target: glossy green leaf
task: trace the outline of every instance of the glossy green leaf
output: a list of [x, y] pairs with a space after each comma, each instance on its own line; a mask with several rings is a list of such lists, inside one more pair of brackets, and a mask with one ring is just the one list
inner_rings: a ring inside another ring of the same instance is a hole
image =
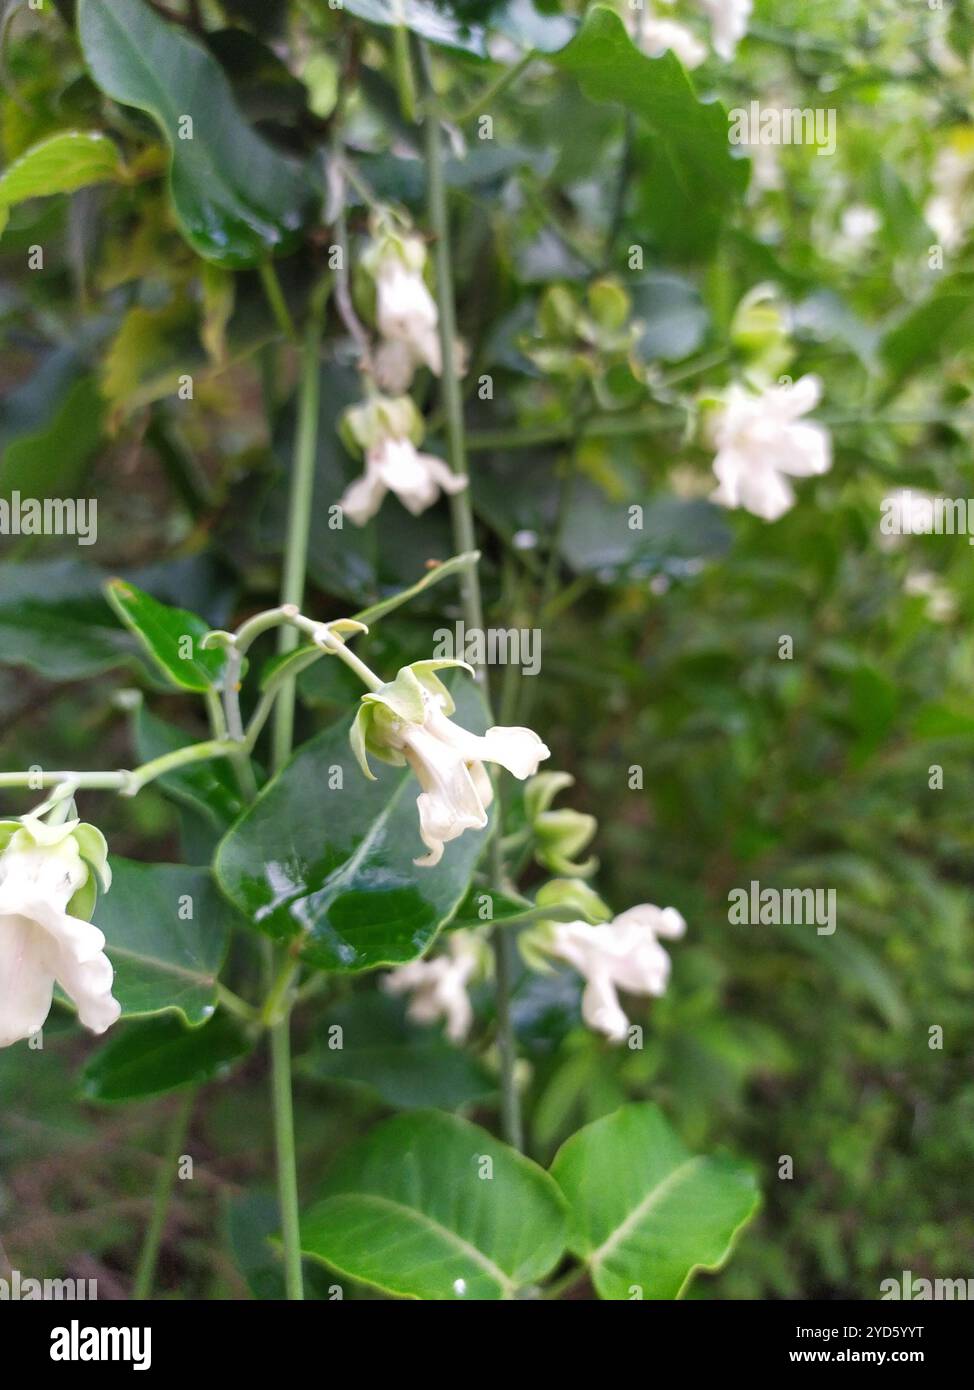
[[201, 1023], [213, 1012], [216, 1002], [216, 979], [227, 950], [230, 930], [237, 918], [217, 889], [208, 868], [138, 863], [111, 855], [113, 882], [110, 892], [99, 896], [93, 919], [105, 934], [107, 953], [115, 968], [114, 992], [125, 1016], [147, 1015], [170, 1009], [179, 1011], [191, 1023]]
[[119, 628], [101, 594], [102, 576], [74, 560], [3, 565], [0, 587], [0, 664], [29, 667], [50, 680], [82, 679], [135, 660], [135, 649], [131, 636]]
[[301, 1230], [302, 1250], [345, 1274], [399, 1296], [430, 1300], [502, 1300], [543, 1278], [560, 1260], [565, 1244], [565, 1207], [555, 1184], [542, 1169], [483, 1130], [457, 1117], [427, 1111], [393, 1118], [348, 1151], [324, 1189], [323, 1196], [304, 1217]]
[[0, 174], [0, 206], [7, 207], [30, 198], [71, 192], [89, 185], [118, 179], [124, 174], [119, 151], [113, 141], [101, 133], [88, 131], [67, 131], [55, 135], [31, 147]]
[[743, 1165], [723, 1157], [694, 1156], [687, 1150], [655, 1104], [630, 1104], [574, 1134], [560, 1149], [550, 1170], [569, 1201], [571, 1226], [568, 1246], [586, 1262], [599, 1297], [612, 1300], [679, 1298], [698, 1269], [714, 1270], [725, 1262], [740, 1231], [756, 1210], [760, 1196], [752, 1172]]
[[371, 1091], [388, 1105], [401, 1110], [431, 1105], [449, 1111], [494, 1094], [498, 1083], [467, 1051], [449, 1044], [435, 1027], [414, 1026], [406, 1020], [403, 1002], [378, 993], [362, 994], [320, 1008], [316, 1035], [311, 1051], [299, 1063], [302, 1074], [321, 1080], [351, 1083]]
[[170, 188], [172, 200], [183, 234], [199, 255], [231, 269], [247, 267], [295, 247], [318, 202], [309, 178], [296, 163], [275, 150], [253, 131], [240, 115], [228, 80], [216, 60], [181, 28], [165, 21], [141, 0], [78, 0], [78, 28], [84, 55], [94, 81], [109, 97], [150, 114], [162, 132], [171, 151]]
[[[419, 787], [410, 770], [376, 766], [377, 782], [366, 781], [349, 747], [349, 718], [306, 743], [226, 836], [219, 849], [214, 870], [225, 892], [255, 925], [278, 941], [298, 944], [307, 963], [334, 971], [353, 971], [411, 960], [422, 954], [464, 896], [488, 831], [468, 832], [446, 846], [442, 861], [433, 868], [418, 868], [412, 861], [423, 853], [416, 803]], [[479, 733], [486, 726], [482, 700], [470, 680], [454, 685], [458, 723]]]
[[123, 623], [134, 633], [157, 666], [172, 683], [181, 689], [204, 693], [219, 687], [226, 661], [225, 653], [220, 649], [204, 649], [201, 644], [210, 627], [199, 616], [186, 610], [163, 604], [127, 581], [113, 578], [105, 587], [106, 597]]
[[[598, 3], [589, 9], [577, 37], [551, 60], [577, 79], [584, 93], [593, 100], [617, 102], [645, 122], [650, 137], [645, 158], [638, 161], [648, 194], [646, 212], [657, 235], [679, 255], [700, 252], [745, 190], [748, 176], [748, 162], [732, 157], [726, 112], [718, 102], [701, 102], [677, 58], [669, 51], [655, 60], [646, 56], [633, 44], [618, 13]], [[690, 240], [700, 236], [700, 246]]]
[[402, 24], [418, 36], [438, 45], [481, 57], [486, 56], [486, 33], [481, 24], [461, 20], [433, 0], [343, 0], [343, 9], [357, 17], [387, 27], [393, 27]]
[[81, 1090], [87, 1100], [122, 1101], [163, 1094], [188, 1085], [197, 1085], [227, 1073], [231, 1065], [251, 1051], [252, 1044], [240, 1026], [226, 1014], [220, 1013], [199, 1028], [189, 1028], [173, 1013], [132, 1022], [111, 1035], [109, 1041], [89, 1059], [82, 1073]]

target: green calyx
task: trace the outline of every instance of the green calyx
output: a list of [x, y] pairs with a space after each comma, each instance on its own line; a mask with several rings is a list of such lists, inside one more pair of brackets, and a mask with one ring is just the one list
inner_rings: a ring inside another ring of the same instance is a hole
[[427, 716], [427, 698], [431, 697], [439, 704], [441, 712], [448, 716], [453, 713], [455, 705], [450, 693], [435, 673], [442, 668], [461, 667], [473, 674], [472, 668], [464, 661], [449, 659], [431, 659], [414, 662], [400, 669], [395, 678], [376, 691], [364, 694], [350, 732], [351, 747], [365, 776], [371, 780], [375, 780], [368, 761], [370, 755], [391, 765], [402, 766], [406, 762], [402, 749], [402, 731], [404, 725], [423, 726]]
[[418, 447], [424, 436], [424, 420], [410, 396], [395, 397], [377, 395], [350, 408], [343, 413], [339, 425], [339, 432], [344, 443], [351, 453], [360, 455], [390, 438], [407, 438]]
[[50, 824], [42, 818], [29, 814], [19, 819], [0, 821], [0, 854], [20, 850], [46, 849], [56, 852], [72, 840], [86, 871], [86, 878], [67, 904], [67, 912], [76, 917], [90, 921], [97, 899], [98, 887], [105, 893], [110, 889], [112, 878], [105, 837], [96, 826], [72, 818], [59, 824]]

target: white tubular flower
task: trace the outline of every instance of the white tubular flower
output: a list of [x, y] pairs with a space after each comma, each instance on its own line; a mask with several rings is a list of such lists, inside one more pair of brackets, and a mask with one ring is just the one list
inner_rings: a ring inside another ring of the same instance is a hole
[[446, 1037], [457, 1045], [466, 1039], [473, 1021], [473, 1009], [467, 992], [471, 979], [481, 970], [484, 955], [483, 944], [470, 931], [458, 930], [447, 933], [447, 951], [430, 958], [414, 961], [396, 969], [382, 979], [381, 987], [387, 994], [412, 996], [406, 1014], [413, 1022], [428, 1025], [444, 1019]]
[[821, 381], [809, 374], [792, 385], [774, 386], [755, 393], [736, 384], [729, 389], [714, 433], [718, 451], [713, 466], [719, 485], [711, 499], [729, 508], [743, 507], [765, 520], [775, 521], [794, 505], [795, 495], [786, 475], [799, 477], [825, 474], [831, 466], [831, 442], [827, 429], [815, 423], [800, 423], [800, 417], [816, 407], [821, 397]]
[[618, 989], [637, 995], [660, 996], [666, 991], [670, 972], [670, 959], [657, 938], [678, 939], [685, 934], [686, 924], [681, 914], [672, 907], [661, 909], [649, 903], [632, 908], [606, 923], [594, 926], [582, 921], [550, 924], [548, 942], [543, 948], [573, 967], [586, 981], [582, 1002], [583, 1019], [587, 1025], [615, 1042], [624, 1041], [630, 1022], [618, 1001]]
[[731, 61], [734, 57], [738, 43], [746, 35], [749, 21], [753, 8], [753, 0], [698, 0], [699, 5], [710, 20], [712, 45], [716, 54], [725, 61]]
[[351, 733], [352, 748], [366, 777], [373, 778], [368, 761], [369, 754], [396, 766], [410, 765], [422, 789], [417, 799], [421, 836], [430, 853], [414, 861], [418, 866], [431, 867], [440, 862], [445, 844], [471, 829], [484, 829], [494, 792], [484, 762], [496, 762], [521, 780], [535, 773], [540, 762], [551, 753], [536, 733], [524, 727], [492, 727], [483, 736], [473, 735], [447, 718], [456, 709], [451, 695], [434, 672], [445, 667], [462, 667], [474, 674], [465, 662], [445, 659], [415, 662], [399, 671], [395, 680], [363, 696]]
[[365, 452], [365, 472], [349, 486], [339, 501], [343, 511], [355, 525], [364, 526], [378, 511], [387, 493], [392, 491], [413, 515], [418, 515], [434, 503], [442, 493], [455, 494], [467, 486], [467, 479], [456, 475], [442, 459], [419, 451], [417, 447], [423, 436], [423, 420], [410, 397], [380, 396], [347, 410], [342, 423], [343, 434], [351, 449]]
[[688, 28], [678, 22], [647, 16], [637, 30], [637, 40], [640, 47], [647, 56], [656, 58], [671, 50], [687, 70], [692, 70], [700, 66], [707, 56], [706, 46], [695, 37]]
[[42, 1028], [51, 1007], [55, 982], [59, 984], [76, 1006], [80, 1022], [96, 1033], [102, 1033], [120, 1017], [120, 1006], [112, 995], [114, 971], [104, 951], [105, 935], [87, 920], [95, 901], [94, 869], [106, 892], [111, 883], [105, 842], [97, 828], [73, 820], [54, 827], [30, 815], [0, 824], [0, 1047], [28, 1038]]
[[376, 291], [376, 321], [379, 332], [386, 341], [377, 359], [376, 367], [380, 385], [389, 390], [407, 390], [417, 366], [424, 364], [438, 377], [443, 372], [437, 305], [426, 284], [423, 273], [427, 257], [425, 245], [419, 236], [394, 229], [381, 219], [373, 240], [362, 257], [362, 264], [374, 280]]

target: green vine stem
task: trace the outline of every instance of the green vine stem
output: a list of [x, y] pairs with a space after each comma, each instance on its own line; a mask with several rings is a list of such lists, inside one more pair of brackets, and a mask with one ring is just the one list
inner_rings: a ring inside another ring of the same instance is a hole
[[[299, 392], [299, 404], [281, 591], [282, 609], [300, 608], [304, 596], [318, 438], [320, 358], [323, 304], [313, 306], [304, 334]], [[272, 1104], [287, 1297], [298, 1302], [304, 1297], [300, 1243], [299, 1210], [291, 1074], [290, 1016], [293, 999], [286, 989], [270, 1031]], [[274, 772], [279, 772], [289, 759], [292, 748], [296, 686], [294, 673], [282, 681], [277, 695], [272, 733], [272, 760]], [[298, 630], [288, 622], [279, 627], [278, 648], [281, 655], [293, 651], [300, 641]], [[278, 963], [286, 970], [286, 957]]]
[[[436, 106], [429, 51], [424, 44], [420, 48], [424, 79], [426, 154], [430, 222], [435, 240], [435, 267], [442, 359], [442, 388], [450, 466], [456, 474], [469, 478], [466, 454], [461, 387], [455, 358], [456, 326], [450, 233], [444, 174], [440, 116]], [[524, 1145], [516, 1076], [516, 1050], [511, 1014], [512, 941], [501, 927], [491, 932], [496, 971], [495, 1000], [498, 1044], [501, 1066], [502, 1122], [506, 1141], [519, 1149]], [[475, 528], [469, 486], [450, 498], [455, 550], [466, 552], [475, 550]], [[478, 565], [471, 565], [461, 575], [461, 594], [466, 628], [481, 631], [485, 627]], [[502, 812], [499, 779], [495, 779], [495, 828], [491, 839], [489, 869], [491, 883], [499, 890], [505, 879], [502, 839]], [[490, 719], [490, 695], [486, 669], [477, 670]]]
[[175, 1181], [177, 1165], [184, 1148], [197, 1092], [195, 1088], [186, 1093], [172, 1117], [165, 1151], [159, 1168], [154, 1192], [152, 1213], [142, 1246], [134, 1280], [132, 1298], [138, 1302], [150, 1298], [171, 1196]]

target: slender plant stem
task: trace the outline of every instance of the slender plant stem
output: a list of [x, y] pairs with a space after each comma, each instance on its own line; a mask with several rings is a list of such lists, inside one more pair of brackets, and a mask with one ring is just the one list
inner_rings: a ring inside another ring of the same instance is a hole
[[176, 1168], [185, 1144], [196, 1093], [195, 1087], [186, 1093], [173, 1115], [165, 1151], [157, 1176], [153, 1200], [152, 1214], [144, 1239], [135, 1276], [132, 1296], [135, 1301], [144, 1301], [150, 1297], [171, 1197], [176, 1177]]
[[[424, 45], [421, 50], [425, 80], [426, 109], [425, 113], [427, 169], [430, 221], [435, 240], [435, 262], [440, 334], [443, 364], [442, 387], [450, 467], [460, 476], [469, 477], [465, 446], [462, 397], [455, 358], [456, 329], [453, 276], [440, 121], [433, 93], [428, 49]], [[495, 1006], [501, 1070], [503, 1135], [512, 1146], [522, 1148], [522, 1129], [515, 1068], [516, 1048], [510, 1010], [510, 986], [512, 970], [511, 943], [503, 928], [495, 927], [492, 934], [496, 974]], [[451, 497], [454, 546], [460, 553], [475, 550], [474, 520], [469, 486]], [[461, 574], [461, 595], [467, 628], [482, 632], [484, 621], [478, 566], [472, 565]], [[495, 779], [494, 831], [490, 849], [490, 879], [498, 890], [504, 882], [502, 839], [502, 813], [499, 779]], [[490, 698], [486, 669], [477, 671], [489, 712]]]
[[272, 261], [268, 260], [260, 263], [258, 269], [267, 301], [278, 327], [288, 340], [294, 342], [297, 337], [295, 327], [282, 290], [276, 269]]
[[[318, 429], [321, 315], [313, 311], [308, 318], [303, 347], [298, 416], [280, 605], [299, 608], [303, 602], [313, 498]], [[299, 1302], [304, 1296], [300, 1241], [299, 1210], [291, 1074], [290, 1019], [292, 1000], [286, 997], [281, 1002], [281, 1012], [270, 1027], [271, 1081], [279, 1198], [281, 1216], [287, 1298]], [[295, 694], [294, 674], [282, 682], [274, 712], [272, 754], [274, 771], [280, 771], [290, 756], [293, 738]], [[278, 640], [280, 653], [292, 652], [300, 641], [299, 631], [288, 622], [280, 627]]]
[[453, 115], [452, 119], [459, 124], [480, 115], [490, 114], [489, 108], [504, 91], [522, 75], [538, 56], [536, 50], [528, 50], [517, 63], [505, 68], [497, 78], [485, 87], [459, 112]]
[[287, 1299], [294, 1301], [303, 1300], [304, 1294], [300, 1244], [299, 1207], [291, 1074], [290, 1010], [287, 1015], [270, 1028], [271, 1079], [276, 1139], [279, 1201], [281, 1212]]
[[[312, 510], [318, 427], [321, 320], [313, 314], [307, 325], [303, 350], [297, 430], [290, 490], [290, 500], [280, 605], [300, 608], [303, 601]], [[275, 770], [279, 770], [289, 756], [292, 747], [295, 697], [295, 680], [283, 682], [275, 709], [273, 731], [273, 762]], [[299, 632], [287, 622], [279, 629], [278, 650], [283, 654], [292, 651], [299, 643]]]

